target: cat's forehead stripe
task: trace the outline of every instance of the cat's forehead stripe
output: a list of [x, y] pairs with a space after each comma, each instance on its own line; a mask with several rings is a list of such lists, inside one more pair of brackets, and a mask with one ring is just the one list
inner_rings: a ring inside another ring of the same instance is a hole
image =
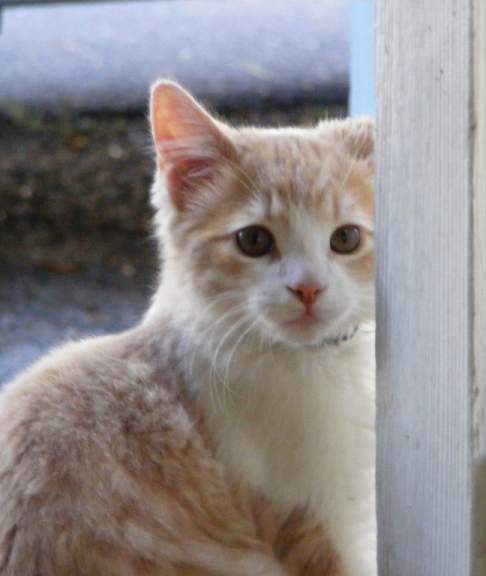
[[364, 186], [363, 180], [367, 177], [360, 172], [358, 164], [337, 144], [332, 146], [327, 142], [311, 138], [297, 137], [293, 135], [282, 135], [279, 139], [273, 135], [266, 140], [263, 136], [258, 138], [254, 145], [243, 147], [244, 152], [241, 159], [244, 171], [253, 174], [252, 179], [256, 194], [261, 199], [261, 203], [256, 214], [265, 212], [265, 219], [280, 218], [298, 206], [304, 206], [314, 213], [318, 211], [321, 217], [328, 218], [338, 221], [343, 218], [364, 200], [361, 212], [373, 212], [367, 194], [351, 192], [349, 188], [358, 189]]

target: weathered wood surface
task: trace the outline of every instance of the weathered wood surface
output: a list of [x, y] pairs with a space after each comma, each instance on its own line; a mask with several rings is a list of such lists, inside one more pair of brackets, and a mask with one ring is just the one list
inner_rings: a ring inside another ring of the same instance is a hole
[[486, 442], [485, 425], [486, 331], [486, 273], [485, 102], [484, 80], [486, 53], [478, 50], [486, 35], [483, 0], [378, 0], [376, 13], [377, 101], [378, 142], [377, 147], [377, 375], [378, 427], [377, 466], [379, 563], [381, 576], [484, 576], [486, 494], [484, 488]]
[[476, 562], [474, 576], [486, 576], [486, 570], [486, 3], [482, 0], [476, 0], [474, 16], [474, 67], [473, 106], [475, 133], [474, 145], [473, 196], [473, 249], [474, 297], [473, 368], [474, 372], [473, 395], [473, 452], [474, 474], [473, 479], [474, 493], [473, 508], [475, 513], [473, 521], [474, 537], [473, 553]]

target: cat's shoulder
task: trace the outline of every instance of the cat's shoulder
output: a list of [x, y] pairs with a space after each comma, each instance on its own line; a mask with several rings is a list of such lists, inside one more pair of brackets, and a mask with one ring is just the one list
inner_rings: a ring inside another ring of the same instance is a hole
[[177, 375], [168, 361], [164, 364], [153, 350], [149, 338], [137, 328], [118, 335], [102, 336], [65, 344], [51, 352], [7, 385], [0, 393], [0, 439], [7, 430], [22, 429], [39, 437], [64, 438], [99, 436], [109, 442], [110, 438], [120, 438], [132, 434], [140, 434], [155, 427], [166, 430], [187, 427], [192, 418], [190, 411], [178, 383]]

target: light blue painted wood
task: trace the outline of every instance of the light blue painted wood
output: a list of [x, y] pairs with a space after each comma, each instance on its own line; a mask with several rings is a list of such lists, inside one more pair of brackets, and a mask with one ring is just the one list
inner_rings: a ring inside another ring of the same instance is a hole
[[350, 115], [355, 116], [375, 116], [375, 82], [374, 59], [374, 0], [355, 0], [352, 5], [351, 14], [351, 71], [350, 94]]

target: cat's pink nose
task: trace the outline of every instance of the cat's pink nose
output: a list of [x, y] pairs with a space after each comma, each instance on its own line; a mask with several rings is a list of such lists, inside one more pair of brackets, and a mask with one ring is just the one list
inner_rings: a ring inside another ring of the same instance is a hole
[[326, 287], [320, 283], [314, 282], [308, 282], [306, 283], [302, 283], [295, 286], [287, 286], [288, 290], [293, 293], [295, 297], [303, 303], [307, 308], [311, 307], [320, 295], [325, 291]]

